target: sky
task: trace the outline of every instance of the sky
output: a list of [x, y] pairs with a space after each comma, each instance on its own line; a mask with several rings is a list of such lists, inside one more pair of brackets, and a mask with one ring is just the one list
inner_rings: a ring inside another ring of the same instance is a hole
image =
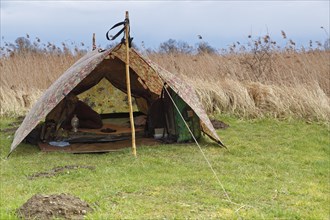
[[47, 0], [41, 1], [31, 1], [1, 0], [1, 45], [5, 42], [14, 42], [16, 38], [29, 34], [32, 39], [36, 37], [40, 38], [42, 42], [49, 42], [58, 44], [62, 42], [79, 44], [83, 42], [90, 46], [92, 42], [92, 33], [96, 34], [97, 45], [104, 47], [112, 42], [107, 41], [105, 35], [109, 28], [116, 23], [125, 20], [125, 11], [129, 11], [131, 30], [131, 35], [134, 39], [134, 43], [139, 47], [144, 43], [145, 47], [154, 49], [158, 48], [159, 44], [170, 39], [187, 42], [191, 45], [195, 45], [201, 41], [197, 36], [201, 34], [202, 40], [216, 48], [226, 48], [234, 42], [247, 43], [249, 34], [254, 37], [263, 36], [267, 33], [280, 44], [284, 45], [286, 41], [282, 39], [281, 30], [285, 32], [288, 38], [294, 40], [298, 46], [307, 46], [310, 40], [324, 42], [329, 36], [329, 16], [330, 1], [215, 1], [78, 1], [51, 1]]

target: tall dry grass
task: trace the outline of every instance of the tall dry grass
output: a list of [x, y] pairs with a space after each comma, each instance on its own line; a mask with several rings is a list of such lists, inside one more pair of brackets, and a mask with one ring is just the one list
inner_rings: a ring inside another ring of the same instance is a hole
[[43, 53], [28, 51], [17, 53], [12, 53], [9, 57], [0, 57], [0, 115], [23, 115], [29, 110], [34, 102], [39, 98], [43, 91], [49, 87], [58, 77], [78, 59], [82, 56], [81, 55], [48, 53]]
[[149, 55], [151, 59], [170, 71], [181, 75], [196, 88], [208, 112], [227, 112], [242, 116], [259, 117], [270, 116], [278, 118], [296, 117], [303, 118], [308, 120], [329, 121], [330, 117], [330, 51], [313, 51], [307, 52], [285, 51], [280, 52], [272, 51], [265, 62], [258, 62], [258, 58], [250, 53], [220, 55], [204, 54], [195, 55], [177, 54], [159, 54], [154, 53]]
[[[247, 117], [262, 117], [269, 116], [279, 118], [295, 117], [319, 121], [330, 121], [330, 51], [318, 50], [302, 51], [298, 52], [294, 50], [266, 50], [259, 53], [247, 52], [242, 53], [212, 54], [204, 53], [194, 54], [172, 53], [148, 53], [149, 58], [175, 74], [179, 74], [188, 82], [195, 87], [208, 113], [229, 113]], [[0, 84], [0, 95], [1, 115], [21, 115], [25, 113], [48, 86], [53, 82], [83, 54], [63, 53], [55, 53], [26, 50], [0, 58]]]

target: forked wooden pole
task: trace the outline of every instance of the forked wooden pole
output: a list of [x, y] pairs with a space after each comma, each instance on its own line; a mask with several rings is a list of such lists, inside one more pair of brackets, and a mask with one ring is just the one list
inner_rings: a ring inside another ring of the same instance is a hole
[[92, 44], [92, 50], [95, 50], [96, 48], [96, 44], [95, 33], [93, 33]]
[[[131, 93], [130, 79], [129, 66], [129, 27], [129, 22], [127, 22], [125, 25], [125, 35], [126, 53], [126, 77], [127, 91], [129, 107], [130, 121], [132, 136], [132, 152], [135, 157], [137, 156], [136, 151], [135, 131], [135, 130], [133, 114], [132, 100]], [[129, 15], [127, 10], [126, 12], [126, 21], [130, 21], [129, 20]]]

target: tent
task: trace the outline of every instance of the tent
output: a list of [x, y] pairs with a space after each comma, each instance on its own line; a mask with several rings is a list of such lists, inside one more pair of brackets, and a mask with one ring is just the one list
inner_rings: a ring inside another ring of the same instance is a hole
[[[89, 52], [76, 62], [55, 81], [44, 93], [31, 109], [16, 132], [11, 146], [10, 153], [18, 146], [41, 121], [70, 94], [77, 95], [91, 88], [97, 84], [103, 79], [106, 79], [116, 88], [124, 92], [126, 91], [125, 65], [126, 55], [125, 44], [119, 44], [113, 48], [105, 50], [97, 49]], [[202, 105], [193, 87], [184, 82], [178, 75], [172, 74], [142, 55], [134, 49], [130, 48], [129, 55], [130, 63], [129, 63], [131, 87], [132, 96], [137, 100], [137, 103], [144, 103], [144, 111], [147, 115], [148, 109], [164, 92], [164, 87], [167, 88], [190, 108], [197, 117], [200, 130], [220, 145], [223, 145], [220, 140], [206, 113], [203, 109]]]

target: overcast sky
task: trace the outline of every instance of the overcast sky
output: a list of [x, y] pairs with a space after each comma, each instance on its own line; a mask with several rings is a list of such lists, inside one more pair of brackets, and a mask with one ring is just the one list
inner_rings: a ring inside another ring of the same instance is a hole
[[14, 42], [17, 37], [24, 36], [28, 33], [33, 38], [38, 37], [45, 43], [50, 42], [54, 43], [69, 42], [91, 44], [92, 33], [96, 33], [97, 43], [103, 47], [110, 43], [105, 38], [106, 31], [116, 23], [124, 20], [126, 10], [130, 11], [131, 33], [137, 46], [141, 46], [141, 41], [145, 42], [146, 47], [157, 48], [160, 43], [169, 39], [182, 40], [194, 45], [200, 41], [196, 35], [201, 35], [204, 41], [217, 48], [223, 48], [232, 43], [238, 41], [243, 43], [248, 40], [247, 35], [262, 36], [268, 32], [272, 38], [281, 43], [281, 30], [285, 31], [288, 37], [295, 41], [299, 45], [308, 45], [309, 40], [324, 42], [329, 37], [326, 32], [329, 32], [329, 0], [325, 1], [47, 1], [27, 1], [1, 0], [1, 42]]

